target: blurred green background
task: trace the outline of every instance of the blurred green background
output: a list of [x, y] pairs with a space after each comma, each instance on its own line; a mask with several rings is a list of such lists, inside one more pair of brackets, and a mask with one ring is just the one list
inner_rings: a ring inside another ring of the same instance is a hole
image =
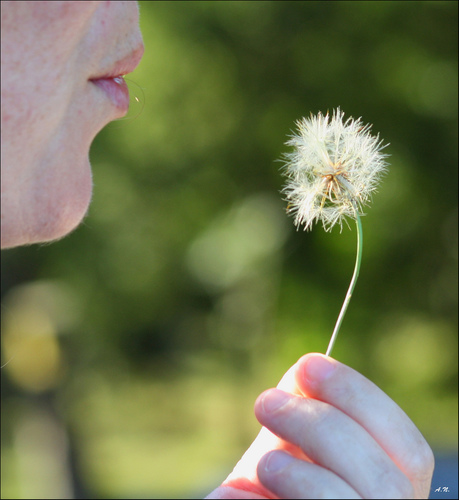
[[252, 411], [257, 394], [276, 384], [284, 372], [305, 352], [325, 351], [353, 270], [356, 240], [355, 226], [327, 233], [318, 225], [310, 232], [296, 231], [281, 196], [280, 159], [296, 119], [340, 106], [347, 116], [361, 117], [388, 143], [391, 167], [364, 219], [364, 251], [360, 279], [332, 356], [372, 379], [406, 411], [438, 453], [457, 452], [457, 2], [295, 2], [139, 2], [146, 53], [140, 66], [128, 79], [133, 103], [127, 118], [110, 124], [93, 142], [94, 198], [87, 218], [75, 232], [57, 243], [5, 251], [2, 255], [2, 365], [2, 469], [2, 498], [80, 498], [189, 497], [207, 494], [225, 478], [260, 429]]

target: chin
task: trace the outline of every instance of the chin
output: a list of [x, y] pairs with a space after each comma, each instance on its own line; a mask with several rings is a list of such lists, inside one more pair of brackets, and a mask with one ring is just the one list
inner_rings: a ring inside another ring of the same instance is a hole
[[[23, 207], [27, 206], [27, 210], [22, 209], [20, 217], [17, 212], [6, 210], [2, 213], [2, 225], [1, 238], [2, 248], [10, 248], [27, 245], [51, 242], [61, 239], [77, 228], [87, 213], [91, 201], [92, 191], [92, 177], [89, 159], [85, 158], [79, 165], [73, 164], [71, 170], [67, 170], [64, 175], [63, 168], [54, 170], [54, 172], [61, 170], [61, 177], [41, 178], [24, 197]], [[22, 224], [17, 224], [17, 220], [21, 220]]]
[[90, 205], [92, 194], [92, 177], [89, 159], [86, 159], [84, 167], [75, 170], [81, 174], [77, 177], [69, 178], [56, 186], [52, 190], [48, 190], [48, 197], [40, 200], [40, 209], [37, 210], [39, 217], [35, 219], [33, 239], [28, 243], [42, 243], [60, 240], [78, 227], [86, 215]]

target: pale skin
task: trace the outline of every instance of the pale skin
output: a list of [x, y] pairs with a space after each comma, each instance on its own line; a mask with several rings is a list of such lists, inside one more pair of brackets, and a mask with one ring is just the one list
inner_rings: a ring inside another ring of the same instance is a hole
[[210, 498], [428, 498], [434, 465], [433, 453], [421, 433], [403, 411], [373, 383], [351, 368], [325, 355], [312, 353], [302, 357], [284, 376], [276, 388], [264, 392], [255, 402], [255, 415], [264, 428], [224, 483], [211, 494]]
[[[111, 66], [122, 56], [143, 50], [136, 2], [14, 2], [2, 2], [2, 177], [2, 249], [59, 239], [77, 227], [87, 212], [92, 193], [89, 148], [95, 136], [106, 124], [122, 115], [88, 79]], [[428, 498], [434, 463], [432, 451], [419, 431], [405, 413], [373, 383], [352, 369], [324, 355], [308, 353], [289, 369], [277, 387], [262, 394], [255, 403], [255, 415], [264, 428], [228, 477], [208, 498]], [[284, 398], [280, 408], [275, 407], [275, 398]]]
[[123, 56], [144, 50], [138, 23], [138, 8], [135, 2], [36, 2], [2, 2], [1, 20], [2, 102], [1, 112], [2, 130], [1, 184], [2, 248], [54, 240], [62, 237], [78, 226], [87, 211], [92, 196], [92, 179], [89, 161], [89, 148], [96, 134], [111, 121], [123, 115], [88, 79], [112, 67]]

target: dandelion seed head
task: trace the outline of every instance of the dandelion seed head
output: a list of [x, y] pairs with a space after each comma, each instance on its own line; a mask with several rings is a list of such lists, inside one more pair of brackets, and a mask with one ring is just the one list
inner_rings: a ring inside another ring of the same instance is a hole
[[297, 121], [297, 130], [285, 144], [293, 147], [293, 151], [284, 155], [285, 164], [282, 171], [288, 181], [282, 191], [288, 203], [287, 211], [294, 216], [294, 224], [298, 227], [304, 224], [304, 230], [311, 229], [314, 222], [321, 221], [325, 230], [329, 231], [337, 222], [341, 228], [347, 217], [356, 219], [356, 210], [361, 216], [363, 207], [368, 204], [377, 187], [382, 175], [386, 173], [388, 164], [385, 160], [389, 155], [381, 152], [386, 146], [378, 135], [374, 136], [370, 133], [371, 125], [364, 125], [360, 118], [356, 120], [351, 117], [344, 121], [344, 114], [338, 107], [332, 115], [319, 113]]

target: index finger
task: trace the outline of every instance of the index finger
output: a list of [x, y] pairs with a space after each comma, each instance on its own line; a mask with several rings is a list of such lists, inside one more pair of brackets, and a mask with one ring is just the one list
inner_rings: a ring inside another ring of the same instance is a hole
[[417, 495], [426, 497], [429, 493], [431, 477], [434, 465], [433, 453], [421, 433], [400, 407], [372, 382], [353, 369], [327, 356], [315, 353], [311, 353], [302, 357], [280, 383], [279, 387], [291, 385], [293, 375], [296, 383], [296, 389], [306, 396], [328, 403], [339, 409], [361, 425], [377, 442], [412, 482]]

